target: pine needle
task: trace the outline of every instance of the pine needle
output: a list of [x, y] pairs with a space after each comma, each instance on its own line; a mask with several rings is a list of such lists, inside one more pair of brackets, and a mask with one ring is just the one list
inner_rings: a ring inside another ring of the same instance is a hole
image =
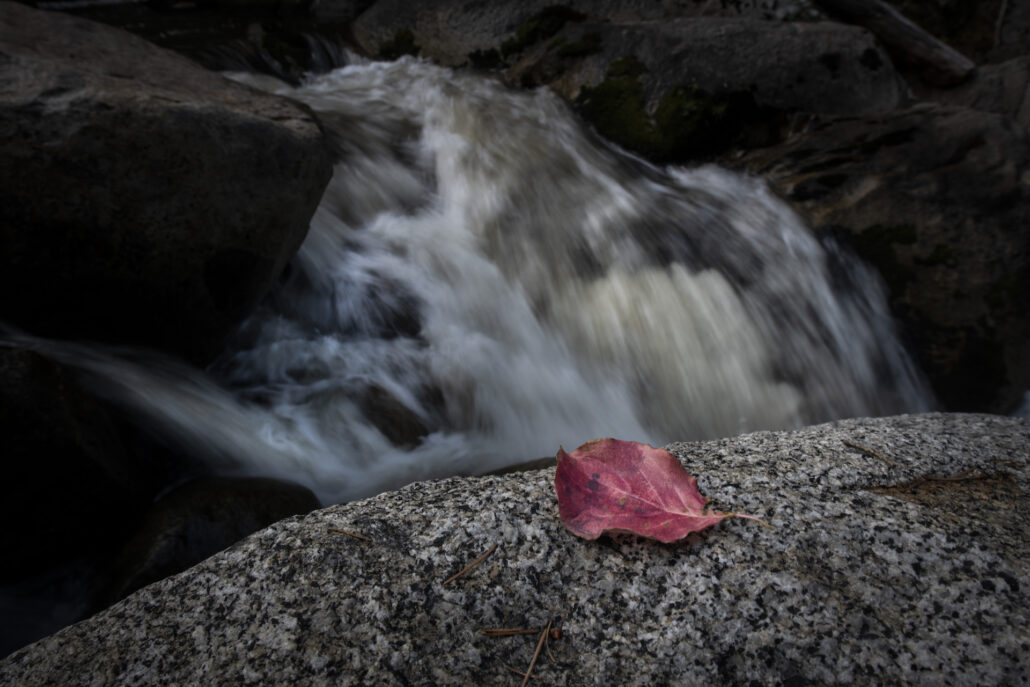
[[[521, 676], [526, 677], [527, 674], [507, 664], [503, 664], [505, 668], [514, 673]], [[542, 679], [540, 675], [530, 675], [534, 679]]]
[[539, 628], [524, 629], [516, 628], [501, 628], [497, 629], [485, 629], [482, 631], [484, 635], [494, 637], [512, 636], [517, 635], [535, 634], [540, 631]]
[[535, 651], [528, 668], [524, 675], [526, 675], [520, 687], [525, 687], [529, 680], [542, 648], [551, 627], [551, 621], [549, 621], [546, 627], [542, 632]]
[[464, 575], [482, 562], [496, 550], [498, 545], [495, 544], [485, 553], [460, 571], [443, 582], [444, 586], [445, 585], [459, 578]]
[[877, 450], [846, 440], [842, 440], [843, 444], [849, 447], [854, 448], [879, 459], [892, 466], [896, 466], [896, 463], [888, 458]]
[[334, 527], [330, 527], [327, 529], [331, 532], [342, 534], [357, 539], [365, 541], [372, 541], [369, 537], [350, 531]]

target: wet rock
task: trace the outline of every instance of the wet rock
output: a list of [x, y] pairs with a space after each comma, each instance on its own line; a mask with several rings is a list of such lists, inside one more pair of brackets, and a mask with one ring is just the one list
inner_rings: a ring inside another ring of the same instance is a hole
[[207, 362], [220, 350], [227, 336], [271, 285], [304, 238], [310, 218], [331, 173], [331, 161], [319, 125], [306, 107], [246, 88], [120, 30], [10, 2], [0, 4], [0, 134], [5, 142], [0, 153], [0, 256], [0, 317], [39, 335], [135, 344], [177, 354], [196, 362]]
[[273, 479], [250, 478], [203, 477], [178, 487], [155, 502], [143, 517], [135, 532], [123, 546], [114, 563], [103, 605], [107, 605], [146, 585], [186, 569], [264, 527], [289, 516], [306, 513], [319, 507], [318, 499], [305, 487]]
[[404, 448], [414, 448], [429, 434], [429, 429], [419, 416], [387, 390], [377, 385], [370, 385], [361, 392], [359, 402], [362, 412], [366, 419], [395, 445]]
[[128, 530], [134, 514], [141, 511], [155, 486], [149, 479], [143, 467], [134, 465], [116, 430], [116, 424], [102, 404], [83, 387], [73, 371], [37, 353], [17, 348], [0, 347], [0, 425], [3, 429], [3, 485], [0, 500], [0, 517], [6, 525], [0, 531], [0, 545], [4, 552], [0, 582], [18, 581], [56, 564], [110, 549]]
[[[280, 522], [184, 573], [145, 588], [112, 608], [0, 661], [0, 681], [23, 685], [79, 685], [156, 682], [230, 684], [246, 679], [267, 684], [353, 683], [366, 685], [511, 683], [507, 665], [526, 668], [538, 637], [484, 637], [484, 628], [540, 628], [552, 620], [561, 630], [548, 644], [558, 663], [540, 659], [535, 670], [550, 684], [881, 684], [1016, 684], [1028, 671], [1026, 628], [1030, 622], [1030, 531], [1024, 517], [1030, 480], [1030, 425], [1024, 420], [991, 416], [939, 414], [845, 421], [790, 432], [766, 432], [672, 447], [718, 508], [756, 514], [776, 529], [734, 519], [674, 546], [623, 536], [588, 542], [572, 536], [557, 519], [552, 469], [504, 476], [423, 482], [369, 499]], [[443, 582], [496, 545], [496, 551], [460, 579]], [[330, 530], [335, 526], [370, 537], [366, 542]]]
[[1030, 139], [1026, 130], [1008, 118], [959, 107], [926, 103], [880, 116], [828, 119], [783, 144], [751, 153], [735, 163], [764, 176], [805, 215], [817, 231], [837, 235], [877, 269], [887, 285], [891, 305], [940, 400], [948, 409], [1010, 411], [1030, 384], [1030, 235]]

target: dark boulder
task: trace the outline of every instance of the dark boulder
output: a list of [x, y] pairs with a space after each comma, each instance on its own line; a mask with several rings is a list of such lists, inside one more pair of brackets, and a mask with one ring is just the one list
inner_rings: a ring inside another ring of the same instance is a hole
[[203, 477], [181, 486], [158, 499], [145, 515], [116, 558], [101, 605], [105, 606], [153, 582], [186, 569], [264, 527], [289, 516], [306, 513], [319, 507], [320, 503], [311, 491], [304, 487], [274, 479], [254, 478]]
[[1007, 0], [885, 0], [906, 17], [924, 29], [978, 63], [995, 62], [1025, 54], [1030, 43], [1030, 5], [1024, 2], [1011, 2]]
[[941, 402], [949, 409], [1012, 410], [1030, 384], [1030, 236], [1030, 137], [1027, 130], [1009, 118], [965, 108], [925, 103], [911, 108], [877, 116], [827, 119], [784, 144], [751, 153], [736, 163], [769, 179], [808, 219], [816, 231], [835, 233], [878, 270], [886, 283], [893, 312], [899, 319]]
[[698, 0], [683, 2], [655, 2], [651, 0], [503, 0], [491, 2], [469, 2], [465, 0], [425, 0], [415, 3], [405, 0], [322, 0], [315, 9], [316, 16], [328, 20], [353, 17], [352, 34], [360, 49], [370, 56], [381, 55], [382, 46], [395, 40], [398, 35], [409, 35], [421, 55], [445, 66], [458, 66], [493, 53], [507, 57], [518, 53], [521, 49], [549, 40], [564, 27], [581, 22], [623, 24], [662, 21], [685, 17], [749, 17], [755, 19], [813, 19], [821, 16], [807, 0], [773, 0], [769, 2], [705, 2]]
[[0, 422], [4, 435], [3, 464], [4, 476], [0, 493], [0, 517], [5, 524], [0, 539], [4, 563], [0, 568], [0, 582], [13, 582], [67, 560], [105, 550], [128, 532], [133, 515], [141, 511], [155, 487], [141, 466], [135, 464], [119, 437], [115, 421], [101, 403], [82, 386], [73, 370], [37, 353], [23, 349], [0, 347]]
[[675, 162], [705, 158], [731, 147], [755, 147], [780, 141], [793, 113], [859, 113], [888, 111], [901, 105], [908, 97], [907, 87], [874, 37], [860, 28], [828, 22], [768, 20], [808, 14], [808, 3], [767, 3], [761, 8], [748, 3], [647, 3], [624, 0], [598, 2], [463, 3], [447, 0], [416, 4], [378, 1], [353, 22], [353, 34], [360, 48], [370, 55], [392, 60], [404, 54], [420, 55], [441, 64], [499, 71], [507, 82], [518, 87], [547, 86], [572, 104], [601, 135], [656, 162]]
[[959, 87], [945, 90], [922, 88], [917, 92], [923, 99], [970, 107], [976, 109], [1008, 116], [1030, 130], [1030, 54], [1000, 63], [983, 66], [979, 68], [974, 78]]
[[787, 116], [794, 113], [823, 114], [884, 112], [898, 107], [907, 97], [907, 88], [874, 38], [862, 29], [827, 22], [809, 23], [772, 22], [746, 18], [686, 18], [659, 22], [579, 24], [567, 26], [556, 37], [525, 50], [505, 75], [511, 82], [526, 86], [546, 85], [574, 104], [578, 111], [608, 139], [655, 161], [680, 161], [702, 157], [734, 145], [749, 147], [780, 141]]
[[170, 352], [203, 363], [219, 352], [227, 336], [276, 279], [305, 236], [309, 220], [331, 173], [331, 161], [318, 123], [304, 106], [246, 88], [122, 31], [60, 14], [36, 11], [16, 3], [0, 2], [0, 167], [0, 318], [40, 335], [133, 344]]

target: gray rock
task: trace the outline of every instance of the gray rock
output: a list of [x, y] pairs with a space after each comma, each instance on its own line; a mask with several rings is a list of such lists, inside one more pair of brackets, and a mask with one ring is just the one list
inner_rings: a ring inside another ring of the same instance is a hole
[[616, 0], [555, 6], [544, 3], [459, 3], [449, 0], [413, 5], [379, 1], [354, 22], [355, 39], [367, 53], [391, 59], [407, 54], [421, 55], [445, 65], [501, 70], [507, 83], [522, 87], [547, 86], [571, 103], [603, 136], [656, 162], [675, 162], [703, 158], [733, 145], [752, 147], [780, 141], [786, 117], [789, 113], [846, 114], [890, 111], [908, 99], [908, 88], [874, 38], [864, 30], [836, 23], [767, 21], [740, 5], [716, 3], [717, 11], [696, 3], [644, 3]]
[[974, 79], [960, 87], [946, 90], [923, 89], [917, 92], [924, 99], [959, 105], [1008, 116], [1030, 130], [1030, 54], [998, 64], [981, 66]]
[[884, 115], [824, 120], [781, 145], [753, 152], [732, 163], [761, 174], [803, 213], [817, 232], [837, 234], [880, 272], [888, 289], [893, 311], [900, 320], [937, 395], [947, 409], [1009, 412], [1030, 385], [1030, 242], [1030, 135], [1010, 118], [965, 108], [926, 103]]
[[900, 13], [883, 0], [816, 0], [817, 4], [833, 18], [861, 26], [873, 33], [882, 44], [886, 46], [898, 64], [903, 65], [925, 82], [944, 87], [955, 86], [968, 79], [975, 70], [975, 62], [934, 36]]
[[[662, 545], [625, 535], [588, 542], [573, 537], [558, 522], [552, 469], [504, 476], [417, 483], [370, 499], [282, 521], [179, 576], [154, 584], [98, 615], [0, 661], [0, 682], [19, 685], [206, 684], [323, 684], [410, 685], [516, 684], [506, 665], [525, 670], [537, 642], [537, 636], [487, 637], [483, 628], [539, 628], [553, 620], [562, 634], [548, 643], [557, 663], [542, 655], [535, 670], [551, 685], [922, 684], [1018, 684], [1030, 671], [1030, 527], [1024, 514], [1030, 485], [1030, 423], [1010, 417], [937, 414], [842, 421], [792, 432], [767, 432], [672, 447], [718, 508], [758, 515], [776, 528], [770, 531], [751, 521], [732, 519], [676, 545]], [[456, 582], [445, 580], [496, 544], [497, 550]], [[367, 542], [332, 531], [333, 526], [367, 535]]]
[[981, 0], [885, 0], [910, 20], [979, 64], [998, 62], [1026, 54], [1030, 45], [1030, 5], [1022, 0], [996, 0], [989, 2]]
[[708, 157], [729, 148], [750, 148], [780, 142], [790, 117], [798, 113], [825, 114], [886, 112], [899, 106], [908, 96], [907, 87], [871, 35], [861, 29], [828, 22], [774, 22], [738, 18], [686, 18], [665, 21], [569, 25], [553, 38], [525, 49], [505, 75], [510, 82], [522, 85], [547, 85], [573, 104], [579, 113], [605, 137], [655, 162], [680, 162]]
[[686, 18], [650, 22], [585, 24], [568, 27], [558, 38], [540, 45], [510, 73], [516, 81], [536, 63], [566, 51], [589, 35], [597, 36], [597, 52], [567, 59], [564, 69], [554, 81], [559, 93], [574, 100], [584, 87], [595, 87], [603, 81], [615, 60], [632, 55], [643, 67], [640, 78], [647, 96], [647, 111], [654, 112], [661, 98], [677, 87], [699, 88], [714, 94], [744, 92], [752, 95], [758, 105], [814, 113], [852, 113], [881, 112], [895, 108], [906, 98], [906, 86], [893, 70], [890, 60], [867, 31], [833, 22], [772, 22], [746, 18]]
[[0, 141], [0, 318], [41, 335], [147, 345], [204, 363], [219, 352], [228, 334], [276, 279], [306, 234], [308, 222], [331, 173], [331, 161], [318, 122], [303, 106], [238, 85], [118, 29], [4, 1], [0, 5]]
[[[821, 16], [808, 0], [736, 0], [712, 2], [705, 0], [568, 0], [562, 3], [551, 0], [504, 0], [489, 2], [468, 2], [464, 0], [425, 0], [415, 3], [404, 0], [377, 0], [353, 21], [353, 36], [362, 50], [372, 56], [380, 55], [383, 45], [395, 39], [399, 32], [409, 32], [422, 55], [448, 67], [464, 64], [471, 53], [501, 48], [502, 42], [533, 33], [550, 33], [540, 21], [543, 13], [559, 16], [562, 12], [581, 15], [580, 21], [621, 23], [672, 19], [682, 17], [730, 17], [743, 16], [766, 19], [815, 18]], [[314, 11], [318, 17], [355, 17], [355, 7], [368, 4], [351, 0], [322, 0]]]

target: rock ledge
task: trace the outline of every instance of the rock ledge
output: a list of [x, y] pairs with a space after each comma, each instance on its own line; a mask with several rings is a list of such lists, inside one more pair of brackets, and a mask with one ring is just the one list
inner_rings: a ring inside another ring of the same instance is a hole
[[[1019, 419], [980, 415], [934, 414], [844, 421], [788, 432], [764, 432], [729, 439], [672, 446], [716, 507], [760, 515], [775, 527], [772, 532], [745, 520], [728, 521], [679, 545], [660, 545], [627, 536], [587, 543], [570, 535], [557, 519], [551, 469], [501, 476], [418, 483], [370, 499], [279, 522], [179, 576], [154, 584], [93, 618], [24, 649], [0, 662], [0, 682], [7, 684], [326, 684], [403, 685], [516, 684], [505, 664], [525, 669], [535, 646], [536, 636], [486, 637], [483, 628], [561, 626], [562, 636], [549, 643], [558, 663], [542, 660], [536, 670], [551, 684], [790, 684], [821, 683], [1016, 684], [1030, 670], [1030, 527], [1024, 517], [1030, 470], [1030, 423]], [[498, 550], [468, 574], [447, 585], [445, 580], [496, 543]], [[362, 541], [329, 530], [334, 527], [360, 532], [372, 540]]]

